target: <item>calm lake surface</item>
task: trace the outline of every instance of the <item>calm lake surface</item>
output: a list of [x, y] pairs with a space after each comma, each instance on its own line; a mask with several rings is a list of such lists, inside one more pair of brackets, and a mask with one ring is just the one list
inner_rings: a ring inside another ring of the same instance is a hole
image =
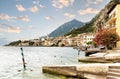
[[68, 65], [79, 64], [83, 64], [79, 62], [78, 61], [78, 57], [84, 57], [84, 53], [81, 51], [79, 56], [78, 56], [78, 52], [77, 50], [72, 48], [73, 47], [23, 47], [23, 50], [25, 58], [27, 69], [25, 72], [21, 70], [23, 70], [22, 61], [22, 59], [20, 47], [0, 47], [0, 79], [62, 79], [62, 77], [60, 77], [48, 74], [43, 74], [42, 71], [42, 66], [51, 65]]

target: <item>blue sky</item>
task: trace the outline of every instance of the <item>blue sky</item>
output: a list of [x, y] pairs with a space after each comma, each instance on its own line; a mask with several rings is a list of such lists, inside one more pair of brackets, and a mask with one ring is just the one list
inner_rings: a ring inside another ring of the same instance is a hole
[[19, 40], [24, 40], [38, 38], [41, 36], [47, 35], [59, 26], [64, 23], [69, 21], [73, 19], [76, 19], [83, 22], [87, 22], [89, 21], [111, 0], [0, 0], [0, 45], [6, 44], [12, 41]]

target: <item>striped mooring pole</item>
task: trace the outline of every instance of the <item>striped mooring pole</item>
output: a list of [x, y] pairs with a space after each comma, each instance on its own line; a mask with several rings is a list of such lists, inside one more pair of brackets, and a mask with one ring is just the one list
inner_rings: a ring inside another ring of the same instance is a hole
[[26, 65], [25, 61], [23, 52], [23, 48], [22, 47], [20, 48], [22, 57], [23, 66], [24, 70], [26, 70], [26, 66], [25, 63]]

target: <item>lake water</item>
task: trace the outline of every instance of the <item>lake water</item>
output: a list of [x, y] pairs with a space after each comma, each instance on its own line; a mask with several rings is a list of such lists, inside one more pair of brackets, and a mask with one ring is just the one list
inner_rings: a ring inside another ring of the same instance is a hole
[[51, 65], [67, 65], [80, 64], [82, 63], [78, 62], [78, 58], [79, 56], [83, 57], [84, 55], [84, 54], [82, 51], [78, 57], [78, 52], [77, 50], [72, 48], [73, 47], [23, 47], [23, 50], [25, 58], [27, 69], [25, 72], [21, 70], [23, 70], [22, 62], [22, 58], [21, 54], [20, 47], [0, 47], [0, 79], [61, 79], [61, 77], [56, 76], [47, 74], [43, 74], [42, 71], [42, 66]]

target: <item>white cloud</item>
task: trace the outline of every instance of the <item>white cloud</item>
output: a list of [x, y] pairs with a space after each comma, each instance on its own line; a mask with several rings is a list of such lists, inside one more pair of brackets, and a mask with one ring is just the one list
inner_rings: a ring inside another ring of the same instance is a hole
[[73, 5], [73, 4], [75, 0], [70, 0], [71, 5]]
[[[38, 0], [34, 1], [33, 0], [34, 6], [28, 9], [30, 10], [30, 11], [34, 13], [39, 11], [40, 8], [45, 8], [45, 6], [40, 4], [39, 5], [39, 0], [37, 1]], [[16, 5], [17, 10], [21, 12], [28, 10], [26, 9], [21, 5]]]
[[100, 11], [99, 10], [91, 8], [87, 8], [84, 10], [80, 10], [77, 12], [81, 15], [90, 14], [96, 14]]
[[103, 2], [103, 0], [87, 0], [87, 4], [88, 3], [87, 5], [93, 4], [99, 4]]
[[29, 22], [30, 20], [28, 16], [19, 16], [15, 17], [15, 19], [20, 20], [25, 22]]
[[64, 17], [65, 16], [69, 18], [74, 18], [75, 16], [75, 15], [68, 13], [64, 13]]
[[35, 4], [39, 5], [40, 3], [40, 1], [38, 0], [34, 0], [33, 3], [34, 4]]
[[40, 4], [39, 6], [40, 8], [44, 8], [46, 7]]
[[29, 10], [34, 13], [39, 11], [39, 8], [36, 6], [34, 6], [29, 9]]
[[21, 31], [22, 30], [18, 27], [11, 25], [4, 24], [0, 24], [0, 26], [4, 26], [4, 28], [1, 27], [0, 30], [1, 33], [5, 32], [10, 33], [20, 33]]
[[21, 5], [16, 5], [17, 10], [21, 12], [26, 11], [26, 9]]
[[35, 27], [32, 26], [28, 26], [29, 29], [33, 29]]
[[11, 26], [9, 28], [8, 26], [7, 32], [12, 33], [20, 33], [21, 31], [21, 29], [19, 27]]
[[69, 6], [69, 0], [59, 0], [60, 3], [64, 6]]
[[52, 4], [54, 7], [62, 9], [60, 8], [64, 8], [63, 7], [62, 5]]
[[33, 4], [39, 8], [45, 8], [45, 6], [41, 4], [40, 5], [40, 0], [33, 0]]
[[45, 19], [48, 20], [54, 19], [54, 17], [50, 16], [46, 16]]
[[52, 0], [52, 6], [56, 8], [61, 8], [59, 9], [66, 7], [67, 7], [73, 4], [75, 0]]
[[0, 19], [2, 20], [6, 20], [10, 21], [11, 17], [7, 14], [0, 14]]
[[0, 28], [0, 32], [6, 32], [4, 28]]
[[7, 14], [0, 14], [0, 20], [2, 20], [13, 21], [20, 20], [25, 22], [29, 22], [30, 20], [28, 16], [10, 16]]

